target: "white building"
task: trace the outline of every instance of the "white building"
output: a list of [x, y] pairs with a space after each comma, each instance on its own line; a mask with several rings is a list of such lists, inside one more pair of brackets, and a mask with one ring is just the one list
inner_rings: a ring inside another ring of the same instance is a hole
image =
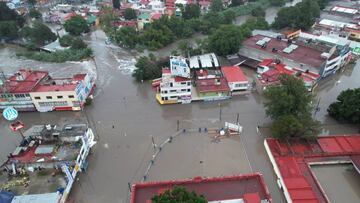
[[191, 79], [189, 78], [182, 77], [178, 76], [174, 76], [172, 75], [170, 70], [168, 69], [163, 69], [162, 77], [161, 80], [160, 85], [158, 89], [158, 93], [156, 96], [157, 99], [160, 104], [164, 104], [185, 103], [190, 103], [191, 101]]

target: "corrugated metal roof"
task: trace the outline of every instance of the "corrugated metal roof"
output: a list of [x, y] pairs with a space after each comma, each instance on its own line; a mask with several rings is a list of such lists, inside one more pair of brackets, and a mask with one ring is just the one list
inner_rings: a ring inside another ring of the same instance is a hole
[[31, 195], [15, 196], [11, 203], [57, 203], [60, 197], [58, 193], [47, 193], [43, 194], [35, 194]]

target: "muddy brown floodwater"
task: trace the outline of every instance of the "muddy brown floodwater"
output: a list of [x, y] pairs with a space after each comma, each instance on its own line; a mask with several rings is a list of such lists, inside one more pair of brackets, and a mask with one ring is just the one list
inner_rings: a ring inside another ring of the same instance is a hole
[[[156, 101], [150, 83], [135, 83], [131, 76], [135, 61], [135, 57], [122, 49], [112, 45], [105, 45], [105, 35], [100, 30], [89, 35], [87, 40], [94, 51], [95, 61], [76, 63], [53, 64], [17, 59], [14, 55], [14, 48], [8, 48], [0, 49], [0, 68], [10, 73], [22, 67], [48, 70], [56, 76], [65, 75], [86, 71], [97, 75], [97, 86], [94, 103], [81, 112], [21, 113], [20, 118], [28, 126], [33, 124], [48, 123], [88, 122], [98, 135], [98, 142], [90, 158], [90, 164], [87, 172], [81, 175], [70, 196], [80, 203], [113, 203], [126, 202], [128, 195], [128, 183], [140, 182], [152, 154], [151, 145], [151, 135], [157, 144], [161, 143], [176, 131], [178, 119], [180, 123], [180, 128], [219, 127], [220, 107], [218, 102], [198, 103], [183, 105], [160, 106]], [[275, 203], [285, 202], [282, 193], [278, 188], [272, 167], [264, 150], [263, 141], [267, 131], [264, 127], [262, 135], [257, 134], [256, 125], [268, 126], [270, 120], [265, 117], [261, 96], [256, 93], [252, 93], [221, 102], [222, 122], [226, 121], [235, 122], [237, 112], [240, 116], [239, 120], [244, 129], [241, 138], [225, 140], [219, 143], [213, 144], [205, 137], [185, 136], [168, 145], [159, 156], [149, 174], [149, 180], [186, 178], [201, 175], [231, 175], [251, 172], [262, 172]], [[320, 105], [321, 109], [315, 117], [324, 122], [327, 134], [334, 134], [347, 132], [353, 133], [358, 130], [350, 125], [341, 125], [326, 116], [327, 105], [334, 100], [339, 92], [343, 89], [360, 86], [360, 71], [357, 64], [355, 68], [350, 68], [341, 73], [332, 76], [319, 86], [318, 93], [321, 98]], [[20, 137], [8, 130], [8, 123], [1, 118], [0, 133], [1, 137], [0, 148], [1, 158], [5, 159], [7, 154], [13, 150]]]

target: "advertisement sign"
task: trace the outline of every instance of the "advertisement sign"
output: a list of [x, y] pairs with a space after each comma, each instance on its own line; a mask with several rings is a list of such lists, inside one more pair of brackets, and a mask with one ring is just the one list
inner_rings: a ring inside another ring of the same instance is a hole
[[6, 120], [11, 121], [15, 120], [18, 116], [18, 114], [17, 110], [12, 107], [8, 107], [6, 108], [5, 108], [3, 112], [3, 116]]
[[360, 55], [360, 47], [355, 47], [352, 51], [354, 54], [359, 55]]
[[179, 76], [189, 78], [190, 76], [190, 69], [187, 64], [185, 59], [183, 58], [178, 57], [174, 57], [170, 59], [170, 66], [171, 74], [174, 76]]

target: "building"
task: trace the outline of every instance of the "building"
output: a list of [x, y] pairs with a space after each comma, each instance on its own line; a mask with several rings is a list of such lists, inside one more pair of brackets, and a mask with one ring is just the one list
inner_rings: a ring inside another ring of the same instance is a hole
[[191, 80], [192, 79], [179, 76], [176, 76], [172, 75], [170, 69], [163, 69], [162, 72], [162, 77], [160, 82], [156, 96], [157, 101], [161, 104], [187, 103], [191, 103]]
[[352, 8], [350, 7], [338, 6], [339, 5], [332, 7], [330, 11], [331, 13], [336, 14], [347, 16], [351, 17], [357, 14], [358, 14], [358, 9]]
[[219, 62], [216, 55], [213, 53], [208, 53], [210, 54], [206, 54], [194, 56], [190, 57], [189, 61], [189, 65], [190, 69], [204, 69], [219, 68], [220, 66]]
[[[45, 202], [48, 203], [65, 203], [78, 173], [86, 170], [88, 166], [87, 156], [89, 155], [90, 149], [96, 144], [94, 132], [84, 123], [81, 128], [77, 125], [67, 125], [62, 130], [58, 131], [54, 125], [45, 125], [47, 134], [42, 131], [37, 135], [30, 134], [24, 138], [14, 152], [10, 153], [6, 162], [1, 165], [1, 171], [11, 178], [0, 178], [0, 185], [7, 190], [10, 190], [19, 196], [13, 196], [11, 202], [18, 203], [22, 202], [33, 203]], [[78, 139], [70, 139], [65, 142], [57, 136], [55, 136], [55, 131], [64, 134], [59, 136], [69, 137], [73, 136]], [[38, 128], [31, 128], [32, 132]]]
[[268, 86], [279, 85], [279, 75], [284, 74], [291, 75], [302, 79], [308, 91], [312, 91], [316, 87], [318, 82], [321, 76], [311, 71], [303, 71], [302, 69], [290, 67], [284, 64], [279, 60], [271, 59], [265, 59], [260, 63], [258, 64], [257, 71], [258, 75], [255, 80], [257, 91], [260, 93], [264, 91]]
[[257, 173], [252, 174], [209, 178], [205, 178], [197, 177], [193, 179], [156, 182], [138, 183], [132, 185], [130, 203], [146, 203], [151, 202], [151, 198], [156, 195], [158, 195], [177, 186], [185, 187], [188, 191], [192, 191], [205, 197], [209, 203], [217, 203], [222, 202], [235, 203], [271, 203], [272, 201], [271, 197], [263, 178], [261, 174]]
[[348, 44], [342, 45], [342, 46], [317, 40], [302, 38], [303, 37], [296, 38], [296, 41], [292, 40], [278, 38], [274, 38], [261, 35], [256, 35], [244, 41], [243, 45], [248, 48], [247, 53], [260, 60], [267, 58], [272, 58], [275, 56], [282, 61], [284, 61], [288, 64], [296, 64], [302, 70], [306, 72], [308, 70], [316, 73], [323, 77], [333, 74], [342, 67], [349, 63], [351, 59], [351, 50]]
[[75, 75], [71, 78], [52, 78], [47, 71], [36, 71], [21, 69], [13, 75], [7, 78], [2, 72], [2, 77], [1, 92], [0, 109], [4, 109], [9, 106], [13, 107], [19, 111], [33, 111], [37, 110], [42, 112], [46, 111], [61, 110], [81, 110], [83, 107], [87, 98], [92, 94], [95, 86], [95, 78], [87, 74], [79, 74]]
[[359, 173], [360, 163], [360, 135], [348, 135], [338, 136], [331, 136], [319, 137], [316, 141], [295, 140], [291, 140], [287, 142], [281, 142], [280, 140], [269, 138], [264, 141], [264, 145], [277, 177], [277, 183], [283, 192], [287, 202], [299, 203], [310, 202], [308, 203], [319, 202], [330, 202], [330, 201], [321, 185], [312, 171], [312, 167], [319, 165], [338, 164], [345, 163], [352, 164]]
[[142, 30], [146, 24], [150, 23], [151, 19], [151, 15], [148, 13], [143, 13], [139, 15], [138, 18], [138, 23], [137, 21], [138, 25], [138, 29]]
[[229, 88], [232, 93], [238, 92], [245, 91], [249, 89], [249, 82], [247, 78], [243, 72], [240, 67], [236, 66], [231, 66], [227, 67], [222, 67], [221, 70], [228, 83]]
[[73, 78], [63, 78], [59, 79], [55, 78], [49, 78], [45, 81], [40, 84], [30, 93], [33, 103], [37, 110], [41, 112], [54, 111], [70, 110], [75, 111], [79, 111], [84, 107], [86, 100], [92, 92], [94, 87], [95, 79], [87, 74], [78, 74], [73, 76]]
[[1, 81], [0, 110], [4, 109], [10, 106], [13, 107], [19, 111], [35, 111], [36, 109], [30, 96], [30, 92], [34, 91], [34, 90], [45, 78], [49, 77], [48, 72], [44, 71], [20, 70], [8, 78], [2, 71], [1, 74], [1, 78], [0, 83]]
[[197, 79], [195, 83], [195, 84], [198, 96], [199, 97], [203, 100], [206, 101], [221, 100], [230, 98], [230, 89], [226, 80], [223, 76], [222, 78], [217, 78]]

